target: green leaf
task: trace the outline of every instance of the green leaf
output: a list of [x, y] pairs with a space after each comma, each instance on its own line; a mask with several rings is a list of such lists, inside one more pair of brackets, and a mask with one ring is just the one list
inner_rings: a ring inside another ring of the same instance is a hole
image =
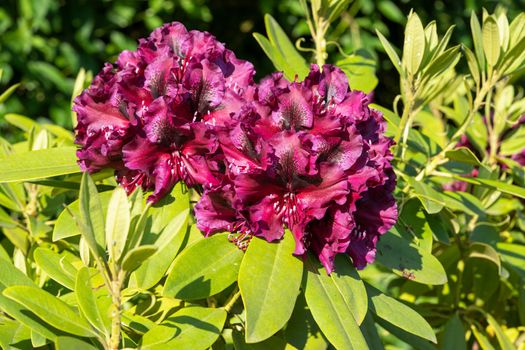
[[356, 54], [348, 56], [343, 59], [336, 62], [336, 66], [342, 69], [348, 78], [350, 87], [353, 89], [360, 90], [366, 93], [370, 92], [377, 86], [378, 80], [375, 74], [375, 60]]
[[[232, 336], [233, 344], [235, 350], [283, 350], [288, 349], [287, 345], [285, 340], [277, 335], [271, 337], [261, 342], [250, 344], [245, 342], [245, 334], [233, 328]], [[308, 350], [308, 347], [303, 349]], [[325, 346], [326, 349], [326, 343]]]
[[376, 33], [385, 51], [399, 74], [401, 74], [401, 61], [395, 50], [385, 37], [376, 29]]
[[13, 265], [10, 260], [0, 259], [0, 291], [7, 287], [18, 285], [32, 286], [36, 286], [34, 282], [27, 276]]
[[184, 250], [176, 259], [164, 287], [163, 295], [185, 300], [202, 299], [217, 294], [229, 286], [236, 281], [244, 253], [228, 240], [228, 234], [219, 234], [199, 241]]
[[480, 70], [483, 71], [485, 70], [485, 58], [483, 44], [481, 27], [479, 23], [478, 19], [474, 11], [471, 11], [471, 17], [470, 22], [472, 35], [476, 56], [479, 63]]
[[445, 325], [444, 329], [440, 337], [440, 348], [444, 350], [448, 349], [467, 350], [467, 346], [465, 338], [465, 330], [464, 326], [456, 312], [449, 320]]
[[497, 243], [497, 249], [501, 256], [503, 260], [511, 265], [515, 269], [521, 272], [525, 277], [525, 267], [522, 262], [525, 261], [525, 246], [517, 244], [509, 243]]
[[84, 337], [91, 337], [95, 335], [89, 324], [74, 311], [68, 304], [45, 291], [39, 288], [31, 286], [13, 286], [4, 290], [3, 294], [7, 297], [21, 304], [34, 313], [40, 318], [54, 327], [68, 333]]
[[409, 349], [426, 350], [436, 350], [435, 345], [426, 339], [417, 336], [408, 332], [407, 332], [400, 328], [394, 326], [388, 322], [380, 318], [376, 317], [375, 318], [376, 323], [389, 333], [399, 339], [404, 343], [410, 345]]
[[273, 47], [271, 43], [267, 38], [262, 35], [258, 33], [253, 33], [254, 37], [265, 53], [272, 62], [276, 70], [280, 71], [284, 71], [286, 66], [284, 59], [280, 53]]
[[498, 252], [490, 245], [478, 242], [472, 242], [469, 246], [467, 253], [467, 258], [475, 258], [484, 259], [492, 262], [498, 267], [498, 271], [501, 275], [501, 264]]
[[446, 157], [451, 160], [456, 161], [467, 164], [479, 166], [482, 165], [480, 161], [476, 156], [469, 148], [465, 147], [459, 147], [445, 153]]
[[221, 333], [227, 314], [223, 309], [215, 309], [199, 307], [187, 307], [178, 311], [161, 324], [154, 327], [143, 336], [141, 350], [189, 349], [194, 350], [203, 350], [208, 348], [214, 343]]
[[423, 249], [403, 238], [400, 234], [401, 227], [397, 225], [381, 237], [377, 244], [377, 251], [376, 258], [379, 263], [393, 270], [396, 274], [418, 283], [434, 285], [440, 285], [447, 282], [447, 275], [442, 265], [434, 256]]
[[17, 321], [50, 340], [56, 339], [57, 335], [61, 333], [60, 331], [50, 326], [37, 317], [37, 316], [27, 309], [18, 303], [0, 294], [0, 309], [7, 314], [13, 318]]
[[106, 240], [108, 247], [109, 257], [114, 261], [118, 261], [124, 251], [124, 247], [125, 247], [131, 220], [130, 213], [130, 205], [125, 190], [119, 186], [113, 192], [107, 211], [105, 233], [106, 231]]
[[271, 43], [280, 53], [285, 60], [287, 66], [284, 72], [288, 79], [293, 80], [297, 74], [300, 81], [309, 73], [309, 68], [304, 59], [297, 51], [292, 43], [288, 38], [286, 34], [274, 18], [270, 14], [265, 14], [265, 24], [268, 38]]
[[482, 31], [483, 48], [487, 62], [489, 66], [494, 67], [498, 61], [500, 55], [501, 47], [499, 31], [498, 24], [492, 15], [484, 19]]
[[104, 316], [97, 304], [97, 299], [94, 293], [91, 281], [90, 270], [86, 267], [82, 267], [77, 273], [75, 287], [74, 291], [76, 296], [79, 308], [88, 321], [97, 329], [102, 333], [107, 336], [109, 333], [105, 325]]
[[12, 94], [20, 85], [20, 83], [18, 83], [11, 86], [3, 92], [0, 96], [0, 104], [3, 104]]
[[424, 76], [431, 79], [440, 75], [449, 70], [454, 68], [458, 62], [461, 56], [459, 52], [460, 46], [458, 45], [448, 49], [439, 56], [430, 62], [428, 66], [424, 72]]
[[415, 75], [419, 70], [425, 51], [425, 35], [423, 26], [417, 14], [413, 12], [408, 16], [405, 32], [402, 63], [405, 68], [410, 75]]
[[[59, 215], [55, 223], [53, 231], [53, 238], [52, 238], [54, 242], [65, 239], [71, 237], [76, 236], [81, 234], [79, 228], [75, 222], [74, 217], [80, 217], [80, 202], [78, 199], [68, 205]], [[112, 191], [107, 191], [99, 194], [100, 201], [102, 206], [102, 211], [105, 217], [109, 205], [109, 201], [112, 195]]]
[[156, 246], [152, 245], [143, 245], [133, 249], [126, 254], [123, 260], [122, 269], [127, 272], [131, 272], [137, 269], [142, 264], [158, 250]]
[[490, 342], [485, 335], [478, 330], [473, 324], [471, 328], [476, 339], [480, 346], [482, 350], [495, 350], [491, 343]]
[[[312, 315], [308, 308], [303, 292], [298, 297], [292, 315], [287, 323], [284, 335], [286, 342], [296, 349], [313, 350], [319, 350], [328, 348], [328, 343], [323, 336]], [[264, 344], [264, 342], [253, 345]], [[242, 341], [244, 344], [244, 335]], [[267, 348], [263, 348], [260, 350], [264, 350]], [[269, 341], [272, 337], [268, 339]]]
[[360, 327], [362, 333], [365, 338], [370, 349], [379, 350], [384, 350], [383, 343], [381, 338], [378, 333], [374, 320], [370, 313], [368, 313]]
[[56, 350], [70, 350], [74, 349], [79, 350], [97, 350], [98, 348], [90, 343], [83, 340], [77, 338], [64, 336], [59, 336], [55, 342], [56, 346]]
[[71, 290], [74, 290], [75, 284], [75, 279], [76, 270], [66, 258], [66, 257], [55, 252], [50, 249], [39, 247], [34, 252], [34, 257], [35, 261], [44, 272], [51, 278]]
[[485, 210], [482, 204], [478, 198], [469, 193], [465, 192], [453, 192], [445, 191], [442, 197], [444, 200], [448, 209], [451, 210], [455, 210], [464, 212], [470, 215], [477, 215], [480, 217], [485, 217]]
[[420, 200], [427, 213], [432, 214], [438, 213], [444, 208], [445, 202], [440, 193], [435, 190], [432, 186], [423, 182], [415, 180], [414, 178], [407, 176], [405, 178], [410, 185], [414, 190], [413, 195]]
[[367, 284], [366, 287], [370, 302], [370, 310], [378, 317], [391, 324], [392, 325], [417, 336], [431, 341], [435, 343], [437, 342], [435, 334], [431, 327], [424, 318], [411, 308], [393, 298], [390, 297], [382, 293], [375, 288]]
[[188, 226], [188, 222], [190, 218], [189, 209], [185, 209], [177, 214], [173, 220], [164, 228], [158, 240], [155, 241], [155, 246], [159, 248], [156, 253], [143, 263], [133, 274], [132, 278], [138, 287], [145, 289], [149, 289], [159, 282], [168, 270], [184, 242], [185, 236]]
[[81, 229], [82, 236], [86, 241], [93, 255], [97, 257], [105, 257], [105, 244], [104, 213], [98, 193], [94, 182], [88, 173], [83, 173], [79, 195], [79, 199], [80, 217], [77, 223]]
[[470, 178], [454, 175], [453, 178], [459, 180], [478, 185], [482, 185], [499, 191], [505, 193], [513, 195], [517, 197], [525, 199], [525, 189], [521, 187], [496, 180], [487, 179], [479, 178]]
[[13, 153], [6, 156], [0, 163], [0, 182], [6, 182], [25, 181], [55, 176], [80, 172], [80, 168], [77, 164], [76, 147], [63, 147], [59, 148], [45, 149], [22, 153]]
[[306, 264], [306, 277], [303, 285], [306, 301], [315, 320], [325, 336], [336, 349], [368, 349], [366, 341], [358, 325], [354, 316], [354, 309], [358, 306], [352, 304], [348, 293], [348, 289], [340, 289], [341, 284], [341, 280], [335, 276], [328, 276], [325, 269], [309, 255]]
[[478, 87], [480, 86], [481, 80], [481, 76], [479, 68], [478, 63], [474, 54], [468, 47], [463, 47], [463, 51], [465, 55], [469, 69], [471, 76]]
[[501, 145], [499, 153], [504, 156], [510, 156], [515, 154], [519, 154], [525, 147], [525, 126], [521, 126], [514, 132], [509, 135], [503, 140], [501, 141]]
[[490, 326], [492, 327], [496, 334], [498, 341], [501, 350], [514, 350], [516, 349], [512, 342], [508, 337], [494, 317], [490, 314], [489, 313], [485, 313], [486, 318]]
[[291, 231], [286, 231], [283, 238], [278, 243], [271, 243], [259, 238], [253, 238], [242, 261], [240, 268], [238, 282], [246, 312], [246, 341], [251, 344], [267, 339], [283, 327], [291, 316], [300, 287], [302, 276], [302, 261], [294, 256], [295, 242]]

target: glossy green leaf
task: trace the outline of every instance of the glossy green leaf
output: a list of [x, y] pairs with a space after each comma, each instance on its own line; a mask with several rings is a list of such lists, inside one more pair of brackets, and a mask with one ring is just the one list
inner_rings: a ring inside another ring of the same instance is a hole
[[34, 258], [39, 267], [51, 278], [71, 290], [74, 290], [75, 284], [75, 278], [76, 270], [66, 258], [66, 257], [55, 252], [50, 249], [39, 247], [34, 252]]
[[491, 15], [484, 20], [483, 25], [482, 32], [483, 48], [488, 65], [493, 67], [497, 63], [500, 56], [501, 48], [500, 36], [499, 31], [499, 27], [497, 22]]
[[187, 307], [178, 311], [161, 324], [154, 327], [143, 336], [141, 350], [189, 349], [194, 350], [203, 350], [208, 348], [214, 343], [221, 333], [227, 314], [223, 309], [215, 309], [199, 307]]
[[83, 173], [79, 195], [79, 201], [80, 217], [76, 219], [80, 229], [82, 236], [85, 240], [94, 256], [105, 256], [105, 243], [104, 212], [102, 209], [102, 205], [94, 182], [88, 173]]
[[522, 272], [523, 275], [525, 275], [525, 267], [523, 263], [525, 260], [525, 246], [519, 244], [507, 243], [497, 243], [497, 250], [501, 255], [502, 259], [508, 263], [514, 268]]
[[498, 267], [498, 271], [501, 275], [501, 264], [498, 252], [490, 245], [478, 242], [472, 242], [468, 248], [467, 254], [468, 258], [473, 258], [484, 259], [492, 262]]
[[402, 346], [410, 345], [409, 349], [426, 350], [437, 350], [434, 344], [428, 340], [415, 335], [404, 330], [400, 328], [394, 326], [388, 322], [378, 317], [374, 317], [376, 323], [389, 333], [402, 341]]
[[74, 311], [68, 304], [45, 291], [39, 288], [31, 286], [13, 286], [4, 290], [3, 294], [7, 297], [21, 304], [34, 313], [40, 318], [54, 327], [68, 333], [84, 337], [90, 337], [95, 335], [89, 324]]
[[336, 66], [342, 69], [345, 74], [347, 75], [350, 87], [353, 89], [362, 91], [366, 93], [369, 93], [377, 86], [378, 80], [375, 74], [375, 68], [376, 62], [372, 59], [358, 54], [354, 54], [346, 57], [343, 59], [336, 62]]
[[482, 32], [481, 27], [475, 12], [473, 10], [471, 13], [470, 25], [471, 27], [472, 36], [474, 44], [475, 52], [479, 65], [481, 71], [485, 71], [485, 58], [483, 45]]
[[[298, 297], [292, 315], [287, 323], [284, 335], [287, 343], [295, 349], [300, 350], [323, 350], [327, 348], [328, 343], [322, 334], [313, 317], [308, 307], [303, 292]], [[264, 342], [254, 344], [252, 345], [260, 344], [264, 344]], [[242, 341], [244, 343], [244, 335]], [[272, 337], [268, 339], [269, 341]]]
[[512, 342], [508, 337], [494, 317], [490, 314], [489, 313], [485, 313], [486, 318], [490, 326], [491, 326], [495, 333], [501, 350], [514, 350], [516, 349]]
[[351, 304], [351, 300], [347, 288], [340, 289], [341, 279], [336, 277], [328, 276], [325, 269], [311, 256], [308, 256], [305, 268], [306, 270], [306, 277], [303, 282], [303, 288], [305, 292], [306, 301], [315, 320], [321, 330], [325, 336], [336, 349], [368, 349], [366, 341], [354, 316], [354, 310], [359, 306]]
[[457, 313], [455, 313], [449, 320], [446, 324], [440, 337], [440, 349], [446, 350], [448, 349], [467, 350], [467, 346], [465, 338], [465, 328]]
[[83, 340], [77, 338], [64, 336], [59, 336], [55, 342], [56, 346], [56, 350], [98, 350], [99, 348], [90, 343]]
[[176, 258], [171, 271], [166, 281], [164, 288], [163, 295], [185, 300], [202, 299], [218, 293], [226, 288], [236, 281], [244, 253], [228, 240], [228, 234], [219, 234], [199, 241], [187, 248]]
[[277, 49], [284, 58], [287, 65], [285, 73], [288, 78], [293, 80], [296, 74], [301, 81], [308, 73], [309, 68], [304, 59], [296, 49], [276, 20], [271, 15], [267, 14], [265, 16], [265, 24], [269, 40], [273, 46]]
[[16, 83], [18, 84], [15, 84], [6, 89], [0, 96], [0, 104], [3, 104], [16, 90], [20, 85], [20, 83]]
[[370, 302], [370, 310], [378, 317], [391, 324], [392, 325], [417, 336], [431, 341], [435, 343], [437, 342], [435, 334], [432, 328], [424, 318], [411, 308], [393, 298], [389, 297], [368, 284], [366, 287]]
[[262, 35], [258, 33], [253, 33], [254, 37], [263, 50], [264, 52], [273, 64], [276, 70], [280, 71], [284, 71], [286, 66], [284, 59], [280, 53], [273, 47], [271, 42], [267, 38]]
[[93, 326], [99, 331], [106, 335], [110, 334], [106, 328], [104, 318], [108, 317], [98, 308], [97, 300], [91, 282], [90, 270], [86, 267], [82, 267], [78, 272], [76, 277], [75, 288], [74, 290], [80, 311]]
[[471, 326], [471, 329], [474, 335], [482, 350], [495, 350], [495, 349], [486, 336], [478, 330], [475, 326]]
[[376, 29], [376, 33], [385, 51], [393, 64], [397, 71], [401, 74], [401, 61], [394, 48], [393, 47], [383, 35]]
[[485, 217], [485, 210], [482, 204], [478, 198], [469, 193], [465, 192], [455, 192], [445, 191], [442, 196], [443, 199], [448, 209], [454, 211], [461, 211], [470, 215], [477, 215], [480, 217]]
[[147, 260], [133, 273], [132, 277], [138, 287], [145, 289], [149, 289], [159, 282], [166, 273], [171, 265], [184, 241], [186, 232], [188, 227], [188, 222], [190, 217], [189, 213], [189, 209], [186, 209], [176, 215], [174, 219], [165, 227], [155, 245], [158, 249], [156, 253]]
[[157, 252], [158, 248], [153, 245], [143, 245], [129, 251], [123, 258], [122, 269], [128, 273], [134, 271], [150, 257]]
[[480, 161], [476, 156], [469, 148], [465, 147], [458, 147], [454, 149], [445, 153], [446, 157], [451, 160], [461, 162], [467, 164], [479, 166], [482, 165]]
[[441, 194], [437, 191], [430, 185], [424, 182], [418, 181], [411, 177], [404, 177], [410, 185], [414, 190], [413, 195], [420, 200], [425, 209], [427, 213], [432, 214], [438, 213], [444, 208], [445, 202]]
[[295, 242], [291, 231], [286, 231], [281, 241], [274, 243], [269, 243], [259, 238], [253, 238], [245, 254], [240, 267], [238, 282], [246, 312], [246, 342], [251, 343], [259, 342], [270, 337], [283, 327], [291, 316], [299, 290], [302, 277], [303, 265], [300, 259], [294, 256]]
[[486, 179], [480, 178], [470, 178], [458, 176], [452, 176], [456, 179], [459, 180], [478, 185], [482, 185], [499, 191], [505, 193], [513, 195], [517, 197], [525, 199], [525, 188], [510, 184], [497, 180]]
[[26, 308], [20, 304], [0, 294], [0, 309], [21, 324], [26, 326], [32, 330], [53, 341], [61, 332], [53, 327], [47, 324]]
[[108, 247], [109, 257], [114, 261], [118, 261], [123, 253], [127, 238], [131, 220], [130, 205], [125, 190], [121, 187], [117, 187], [113, 192], [108, 207], [107, 211], [105, 231], [106, 235], [106, 240]]
[[34, 282], [27, 276], [23, 272], [16, 268], [10, 260], [0, 259], [0, 291], [7, 287], [19, 285], [32, 286], [36, 286]]
[[50, 177], [80, 172], [80, 168], [77, 164], [76, 147], [64, 147], [58, 148], [45, 149], [22, 153], [13, 153], [5, 157], [0, 164], [0, 183], [4, 182], [25, 181]]
[[431, 254], [403, 238], [399, 233], [400, 227], [396, 226], [381, 237], [377, 244], [377, 249], [376, 258], [379, 263], [393, 270], [396, 274], [413, 281], [424, 284], [436, 285], [440, 285], [447, 282], [447, 275], [441, 263]]
[[[75, 200], [64, 209], [59, 215], [55, 223], [53, 231], [53, 240], [54, 242], [75, 236], [80, 235], [80, 230], [75, 222], [74, 217], [80, 217], [79, 200]], [[102, 211], [105, 219], [109, 203], [112, 193], [111, 191], [107, 191], [99, 194], [100, 201], [102, 206]]]
[[408, 17], [408, 20], [405, 28], [405, 32], [402, 63], [409, 74], [414, 75], [418, 72], [425, 52], [425, 35], [423, 26], [417, 14], [412, 12]]
[[383, 342], [379, 334], [377, 329], [373, 318], [369, 312], [360, 326], [360, 329], [364, 336], [369, 348], [376, 350], [384, 350]]
[[[232, 333], [232, 337], [234, 348], [236, 350], [282, 350], [289, 349], [289, 345], [287, 344], [285, 340], [277, 335], [271, 337], [261, 342], [255, 343], [245, 343], [245, 334], [234, 329]], [[309, 350], [311, 349], [305, 348], [303, 350]]]

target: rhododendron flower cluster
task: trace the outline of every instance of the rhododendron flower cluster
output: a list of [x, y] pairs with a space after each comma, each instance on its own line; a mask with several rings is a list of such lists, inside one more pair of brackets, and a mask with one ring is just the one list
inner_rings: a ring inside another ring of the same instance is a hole
[[310, 73], [302, 82], [287, 82], [281, 73], [274, 73], [256, 85], [253, 81], [254, 70], [250, 63], [240, 60], [208, 33], [187, 30], [178, 22], [162, 27], [140, 42], [137, 51], [124, 51], [114, 66], [108, 64], [84, 93], [76, 99], [74, 108], [78, 115], [77, 137], [79, 162], [83, 170], [93, 172], [108, 167], [115, 168], [117, 181], [129, 191], [138, 186], [154, 190], [149, 200], [155, 202], [164, 195], [179, 181], [198, 189], [202, 196], [194, 208], [198, 227], [207, 235], [225, 231], [240, 235], [237, 241], [246, 243], [245, 237], [257, 236], [272, 242], [280, 239], [288, 228], [296, 239], [295, 254], [301, 256], [310, 251], [315, 252], [330, 274], [336, 253], [348, 253], [359, 269], [374, 260], [376, 243], [380, 235], [389, 230], [398, 218], [394, 196], [395, 176], [391, 166], [390, 139], [384, 136], [385, 123], [380, 113], [368, 107], [368, 97], [362, 92], [350, 90], [346, 75], [337, 67], [312, 65]]
[[213, 131], [214, 125], [238, 109], [244, 92], [253, 82], [254, 68], [249, 62], [238, 59], [209, 33], [186, 30], [181, 23], [171, 23], [156, 30], [146, 39], [140, 40], [137, 51], [125, 51], [120, 54], [115, 65], [107, 64], [94, 80], [90, 87], [75, 100], [74, 110], [78, 116], [77, 135], [76, 142], [83, 147], [77, 153], [82, 170], [92, 172], [108, 167], [114, 168], [120, 183], [130, 192], [137, 186], [155, 189], [149, 201], [156, 201], [169, 191], [176, 182], [183, 180], [187, 185], [217, 186], [219, 182], [216, 171], [220, 170], [217, 139]]

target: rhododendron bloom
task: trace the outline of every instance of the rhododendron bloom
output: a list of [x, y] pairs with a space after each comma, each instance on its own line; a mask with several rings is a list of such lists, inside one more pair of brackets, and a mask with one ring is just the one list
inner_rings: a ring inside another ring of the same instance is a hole
[[345, 73], [332, 65], [324, 65], [322, 72], [313, 64], [310, 73], [303, 82], [286, 82], [279, 72], [263, 80], [254, 93], [254, 103], [228, 122], [228, 126], [218, 131], [218, 138], [228, 168], [224, 186], [206, 190], [195, 209], [198, 227], [207, 234], [223, 231], [247, 233], [272, 241], [281, 239], [287, 226], [295, 237], [295, 255], [304, 255], [309, 249], [317, 254], [329, 273], [332, 272], [335, 253], [347, 253], [352, 257], [355, 265], [360, 268], [374, 260], [376, 240], [393, 225], [398, 217], [393, 193], [395, 177], [390, 164], [392, 156], [389, 150], [392, 141], [383, 135], [385, 124], [380, 113], [369, 108], [367, 96], [362, 92], [350, 91]]
[[188, 186], [200, 185], [210, 187], [219, 185], [221, 155], [217, 154], [218, 142], [213, 129], [235, 114], [244, 103], [244, 93], [253, 83], [254, 70], [250, 63], [238, 59], [209, 33], [188, 30], [180, 23], [171, 23], [156, 30], [146, 39], [140, 39], [137, 51], [122, 51], [115, 65], [107, 64], [91, 85], [76, 99], [74, 108], [78, 116], [76, 143], [82, 147], [77, 153], [82, 170], [94, 172], [109, 166], [116, 170], [117, 180], [130, 192], [137, 186], [155, 190], [149, 201], [156, 201], [170, 190], [177, 181], [184, 181]]

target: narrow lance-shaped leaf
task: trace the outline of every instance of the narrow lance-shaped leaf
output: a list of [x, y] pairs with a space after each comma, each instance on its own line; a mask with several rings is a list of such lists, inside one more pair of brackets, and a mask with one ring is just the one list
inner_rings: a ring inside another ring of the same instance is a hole
[[91, 177], [86, 173], [84, 173], [82, 178], [79, 196], [80, 218], [77, 223], [80, 227], [82, 235], [94, 255], [98, 257], [103, 257], [105, 249], [105, 240], [104, 217], [100, 200], [96, 187]]
[[80, 168], [77, 164], [77, 158], [75, 153], [76, 147], [62, 147], [60, 148], [53, 148], [21, 153], [13, 153], [5, 157], [0, 163], [0, 183], [5, 182], [25, 181], [80, 172]]
[[385, 37], [376, 29], [376, 33], [385, 51], [399, 74], [401, 74], [401, 61], [395, 50]]
[[483, 43], [483, 48], [487, 62], [489, 66], [494, 67], [498, 61], [500, 55], [501, 47], [499, 29], [497, 21], [490, 15], [483, 23], [482, 33]]
[[91, 282], [90, 270], [86, 267], [82, 267], [77, 273], [75, 287], [75, 293], [79, 308], [90, 323], [99, 331], [108, 336], [108, 331], [105, 326], [104, 317], [108, 317], [99, 309]]
[[117, 187], [113, 192], [112, 196], [109, 203], [106, 220], [106, 241], [108, 245], [109, 256], [114, 261], [118, 261], [123, 253], [127, 238], [130, 225], [130, 205], [125, 190], [121, 187]]
[[404, 66], [409, 74], [414, 75], [418, 72], [425, 50], [425, 35], [423, 26], [417, 14], [413, 12], [409, 15], [405, 31], [405, 36], [403, 50], [403, 56], [402, 61]]
[[56, 328], [68, 333], [84, 337], [93, 337], [94, 333], [87, 321], [79, 316], [68, 304], [47, 292], [37, 287], [27, 286], [13, 286], [4, 290], [4, 295], [13, 300], [25, 306], [43, 320]]
[[481, 27], [479, 23], [478, 19], [474, 11], [472, 10], [470, 23], [473, 40], [474, 44], [475, 52], [479, 65], [481, 71], [485, 71], [485, 58], [483, 44], [482, 34]]

